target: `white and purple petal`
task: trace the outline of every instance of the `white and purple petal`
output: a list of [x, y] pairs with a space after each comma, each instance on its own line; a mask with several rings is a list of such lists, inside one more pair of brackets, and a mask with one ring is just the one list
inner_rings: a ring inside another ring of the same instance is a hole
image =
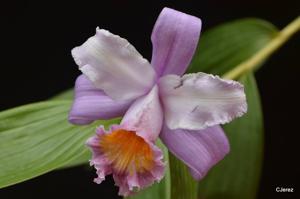
[[155, 69], [158, 76], [170, 74], [182, 75], [186, 70], [193, 56], [198, 43], [199, 38], [201, 29], [201, 20], [198, 18], [175, 10], [168, 8], [164, 8], [160, 14], [157, 20], [153, 30], [151, 38], [153, 47], [152, 59], [151, 63]]
[[124, 115], [127, 110], [132, 102], [131, 100], [116, 101], [107, 96], [102, 90], [96, 88], [84, 75], [80, 75], [77, 79], [75, 85], [75, 95], [72, 107], [69, 114], [69, 121], [74, 124], [81, 124], [79, 125], [88, 124], [99, 119], [104, 119], [102, 120], [109, 119], [119, 117]]
[[161, 78], [159, 83], [160, 95], [163, 105], [165, 120], [167, 126], [171, 129], [179, 129], [198, 130], [219, 124], [223, 124], [229, 122], [235, 118], [244, 114], [247, 110], [246, 96], [245, 95], [243, 86], [239, 83], [235, 81], [221, 79], [217, 76], [210, 75], [203, 73], [197, 73], [195, 74], [187, 74], [182, 77], [175, 75], [168, 75]]
[[161, 134], [160, 133], [160, 138], [166, 146], [176, 157], [182, 161], [188, 166], [193, 177], [197, 180], [201, 180], [213, 166], [225, 157], [228, 153], [230, 149], [229, 145], [228, 140], [221, 127], [219, 126], [210, 127], [203, 130], [192, 131], [188, 130], [179, 129], [175, 130], [171, 130], [167, 127], [165, 125]]
[[141, 97], [134, 102], [130, 107], [123, 118], [121, 124], [127, 128], [137, 132], [139, 136], [140, 136], [148, 140], [155, 141], [158, 137], [162, 127], [163, 119], [163, 113], [159, 98], [158, 87], [156, 84], [149, 93], [145, 96]]
[[107, 95], [116, 100], [133, 100], [147, 93], [152, 87], [156, 79], [156, 74], [149, 62], [141, 56], [131, 44], [126, 40], [105, 30], [97, 28], [94, 36], [89, 38], [85, 43], [80, 46], [73, 49], [72, 54], [80, 70], [92, 81], [96, 88], [103, 90]]

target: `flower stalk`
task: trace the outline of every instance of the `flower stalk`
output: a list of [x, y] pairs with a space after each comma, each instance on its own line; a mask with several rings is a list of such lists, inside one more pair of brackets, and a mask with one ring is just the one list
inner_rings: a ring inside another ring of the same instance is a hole
[[230, 71], [224, 74], [222, 78], [229, 79], [236, 79], [247, 72], [251, 70], [253, 70], [261, 63], [274, 53], [277, 50], [288, 40], [296, 33], [300, 30], [300, 16], [299, 16], [295, 19], [277, 34], [267, 45], [255, 54], [249, 59], [243, 62]]

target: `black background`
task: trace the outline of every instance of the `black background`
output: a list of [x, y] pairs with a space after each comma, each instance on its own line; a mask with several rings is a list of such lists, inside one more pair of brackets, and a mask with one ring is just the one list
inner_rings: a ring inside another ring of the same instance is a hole
[[[219, 1], [215, 0], [173, 1], [145, 1], [111, 0], [105, 1], [100, 0], [92, 2], [82, 1], [57, 1], [11, 1], [0, 6], [1, 36], [0, 34], [1, 50], [0, 58], [1, 70], [0, 86], [1, 92], [0, 110], [28, 103], [44, 100], [64, 90], [73, 86], [75, 79], [79, 72], [69, 52], [72, 48], [83, 43], [86, 39], [94, 34], [96, 26], [106, 29], [127, 39], [147, 58], [151, 57], [151, 50], [150, 34], [156, 19], [162, 8], [166, 6], [200, 17], [203, 22], [203, 31], [223, 22], [243, 17], [259, 17], [274, 23], [277, 27], [282, 28], [298, 15], [300, 10], [299, 1], [287, 0], [283, 1], [267, 0], [235, 0]], [[299, 61], [300, 39], [298, 34], [277, 52], [273, 56], [256, 75], [262, 99], [265, 123], [265, 153], [262, 177], [259, 193], [259, 198], [299, 198], [299, 159], [299, 101]], [[52, 172], [43, 176], [17, 185], [0, 190], [0, 199], [29, 198], [60, 198], [60, 194], [72, 198], [87, 198], [91, 197], [104, 198], [116, 198], [117, 189], [113, 185], [111, 178], [99, 186], [93, 183], [94, 172], [84, 167], [79, 167], [68, 170]], [[275, 187], [294, 187], [295, 193], [276, 193]]]

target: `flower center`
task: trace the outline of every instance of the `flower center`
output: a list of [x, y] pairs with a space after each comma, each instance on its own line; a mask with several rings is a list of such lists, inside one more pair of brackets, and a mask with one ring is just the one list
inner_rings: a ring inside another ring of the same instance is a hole
[[148, 143], [141, 137], [137, 135], [132, 131], [128, 131], [120, 129], [108, 134], [103, 136], [100, 141], [100, 147], [102, 151], [107, 158], [110, 162], [116, 172], [121, 173], [128, 173], [132, 175], [136, 172], [141, 173], [149, 171], [153, 168], [154, 164], [154, 155], [152, 150]]

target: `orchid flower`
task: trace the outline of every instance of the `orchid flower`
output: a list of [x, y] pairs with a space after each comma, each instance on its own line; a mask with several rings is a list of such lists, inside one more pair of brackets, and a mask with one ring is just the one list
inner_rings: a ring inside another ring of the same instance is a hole
[[106, 131], [102, 125], [96, 131], [96, 135], [90, 138], [87, 142], [93, 153], [91, 163], [96, 168], [98, 177], [94, 181], [99, 184], [104, 180], [106, 175], [112, 174], [116, 184], [120, 187], [119, 194], [126, 196], [131, 194], [136, 190], [149, 186], [163, 177], [165, 164], [163, 160], [163, 152], [154, 144], [159, 137], [164, 144], [174, 155], [188, 166], [193, 177], [198, 180], [202, 179], [211, 167], [221, 160], [229, 151], [229, 144], [226, 136], [219, 125], [230, 121], [246, 112], [247, 108], [246, 99], [243, 86], [239, 83], [231, 80], [224, 80], [218, 77], [200, 72], [192, 74], [184, 74], [195, 52], [200, 34], [201, 22], [199, 18], [176, 11], [168, 8], [164, 8], [158, 18], [154, 27], [151, 38], [153, 46], [153, 52], [151, 64], [139, 54], [135, 48], [126, 40], [105, 30], [97, 28], [94, 36], [90, 38], [82, 45], [72, 50], [72, 55], [83, 74], [76, 79], [75, 92], [75, 99], [68, 118], [71, 123], [84, 125], [99, 119], [108, 119], [123, 116], [121, 123], [113, 125]]

